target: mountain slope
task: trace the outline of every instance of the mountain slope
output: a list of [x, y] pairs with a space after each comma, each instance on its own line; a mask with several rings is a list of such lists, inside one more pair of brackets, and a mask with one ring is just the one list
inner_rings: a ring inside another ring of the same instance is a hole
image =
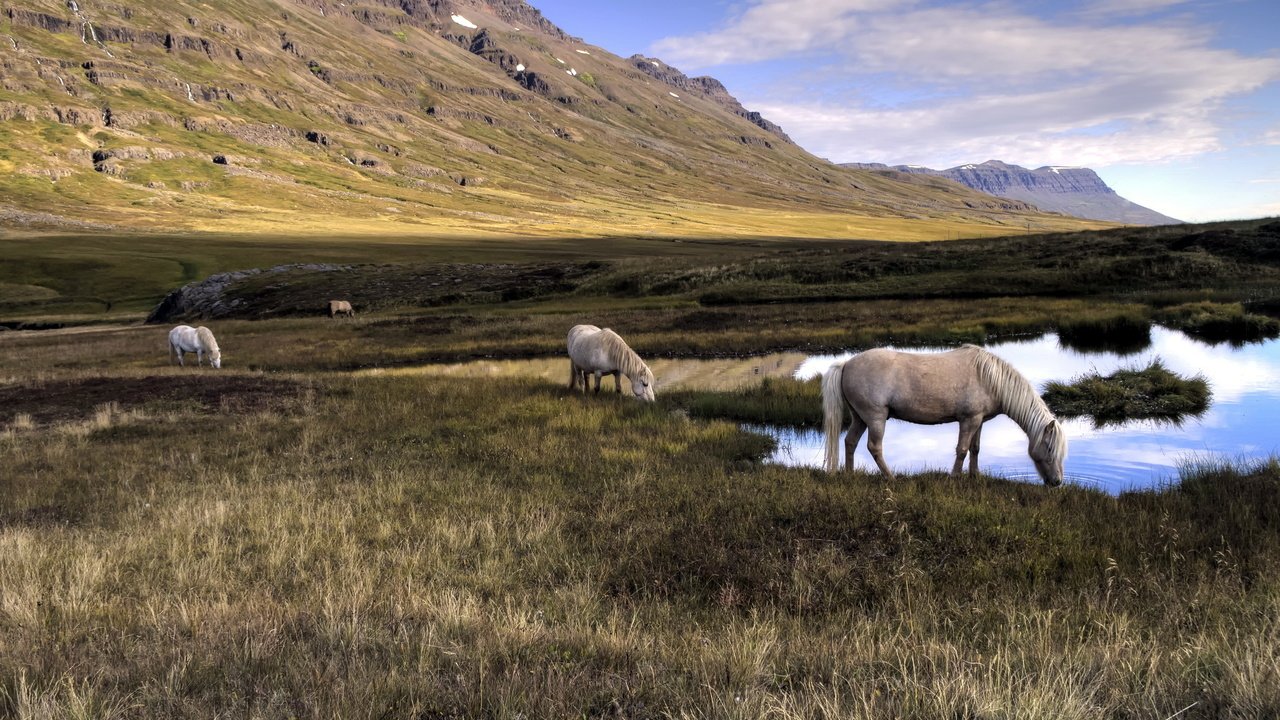
[[652, 57], [623, 59], [566, 34], [521, 0], [229, 0], [215, 4], [183, 0], [140, 0], [126, 4], [78, 0], [14, 0], [0, 14], [0, 217], [90, 225], [295, 232], [524, 233], [788, 234], [861, 234], [860, 218], [911, 218], [917, 235], [996, 233], [1003, 226], [1065, 227], [1062, 219], [1039, 215], [1024, 204], [931, 183], [839, 168], [804, 152], [768, 121], [743, 108], [712, 78], [689, 78]]
[[1091, 169], [1080, 167], [1047, 166], [1033, 170], [993, 160], [976, 165], [968, 164], [940, 171], [920, 166], [906, 165], [889, 166], [877, 163], [849, 163], [845, 167], [873, 170], [889, 170], [916, 175], [934, 175], [948, 178], [971, 188], [988, 194], [1027, 202], [1044, 211], [1061, 213], [1081, 218], [1137, 225], [1176, 224], [1182, 222], [1122, 198]]

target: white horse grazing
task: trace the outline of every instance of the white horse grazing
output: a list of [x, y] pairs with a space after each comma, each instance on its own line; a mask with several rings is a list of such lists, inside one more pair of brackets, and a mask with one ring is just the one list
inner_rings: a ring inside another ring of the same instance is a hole
[[567, 341], [570, 360], [570, 373], [569, 388], [574, 389], [581, 383], [583, 393], [587, 391], [587, 375], [595, 375], [594, 391], [599, 393], [602, 375], [610, 374], [614, 376], [616, 392], [621, 393], [620, 375], [624, 374], [630, 379], [632, 391], [637, 398], [654, 402], [654, 376], [650, 369], [617, 333], [609, 329], [602, 329], [593, 325], [576, 325], [569, 331]]
[[208, 354], [212, 368], [221, 368], [221, 353], [213, 333], [206, 327], [202, 326], [194, 328], [186, 325], [180, 325], [173, 328], [169, 333], [169, 341], [171, 360], [176, 356], [179, 365], [185, 366], [184, 357], [186, 352], [196, 352], [198, 365], [202, 364], [204, 355]]
[[330, 300], [328, 303], [328, 311], [331, 318], [341, 315], [345, 315], [348, 317], [354, 317], [354, 311], [350, 302], [346, 300]]
[[852, 418], [845, 441], [846, 469], [852, 469], [854, 452], [864, 431], [868, 432], [867, 447], [885, 478], [894, 478], [883, 457], [883, 437], [887, 419], [895, 418], [918, 424], [960, 423], [953, 475], [960, 475], [966, 453], [970, 456], [969, 473], [976, 476], [982, 423], [996, 415], [1007, 414], [1029, 437], [1029, 454], [1044, 483], [1050, 487], [1061, 484], [1068, 442], [1064, 430], [1031, 385], [1017, 370], [1000, 358], [976, 346], [969, 345], [940, 354], [913, 354], [884, 349], [868, 350], [843, 363], [836, 363], [822, 376], [826, 471], [834, 473], [839, 467], [838, 441], [846, 404], [852, 411]]

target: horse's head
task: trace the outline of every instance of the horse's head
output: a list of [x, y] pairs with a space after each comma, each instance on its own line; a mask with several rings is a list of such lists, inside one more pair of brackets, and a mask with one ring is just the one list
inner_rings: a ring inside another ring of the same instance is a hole
[[1064, 475], [1063, 465], [1067, 454], [1067, 438], [1056, 418], [1044, 426], [1030, 438], [1029, 454], [1045, 485], [1055, 487], [1062, 483]]
[[214, 350], [210, 356], [210, 362], [212, 367], [216, 369], [221, 368], [221, 356], [220, 351]]
[[643, 400], [651, 402], [655, 400], [654, 389], [654, 377], [652, 371], [645, 365], [642, 371], [633, 376], [629, 376], [632, 391], [637, 398]]

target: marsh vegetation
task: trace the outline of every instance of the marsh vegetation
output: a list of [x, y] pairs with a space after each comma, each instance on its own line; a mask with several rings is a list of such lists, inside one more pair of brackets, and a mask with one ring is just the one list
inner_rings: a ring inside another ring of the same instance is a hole
[[1055, 414], [1067, 417], [1089, 416], [1097, 425], [1116, 424], [1138, 419], [1156, 419], [1174, 423], [1200, 415], [1210, 406], [1211, 390], [1204, 376], [1182, 377], [1168, 369], [1157, 357], [1144, 367], [1124, 368], [1104, 376], [1096, 372], [1075, 378], [1068, 382], [1050, 382], [1042, 395]]
[[[928, 473], [889, 484], [858, 474], [836, 478], [754, 462], [769, 442], [730, 423], [687, 419], [669, 406], [574, 395], [543, 381], [280, 375], [151, 370], [8, 381], [9, 392], [116, 400], [47, 412], [31, 407], [0, 434], [0, 462], [10, 469], [1, 505], [0, 705], [8, 715], [207, 716], [218, 713], [365, 717], [658, 716], [892, 717], [992, 712], [1017, 706], [1020, 717], [1088, 717], [1174, 711], [1199, 702], [1191, 717], [1256, 717], [1277, 709], [1280, 531], [1270, 510], [1280, 499], [1280, 468], [1195, 468], [1175, 487], [1114, 498], [1076, 487], [1057, 490], [992, 479], [967, 483]], [[180, 390], [199, 382], [207, 399]]]
[[[780, 348], [848, 348], [889, 341], [951, 342], [1044, 330], [1072, 317], [1157, 319], [1158, 309], [1190, 302], [1248, 302], [1274, 279], [1270, 262], [1209, 251], [1202, 286], [1151, 271], [1151, 293], [1134, 293], [1119, 270], [1091, 281], [1097, 294], [1058, 292], [1076, 271], [1033, 254], [1027, 277], [1052, 279], [1036, 291], [1029, 280], [966, 295], [948, 263], [881, 273], [880, 280], [832, 279], [821, 263], [854, 262], [866, 248], [780, 247], [763, 259], [719, 260], [669, 256], [646, 271], [637, 260], [606, 260], [571, 288], [506, 303], [475, 297], [401, 307], [387, 304], [342, 322], [287, 312], [217, 321], [224, 370], [166, 367], [163, 327], [109, 324], [0, 335], [0, 715], [23, 717], [670, 717], [879, 718], [956, 716], [1253, 718], [1280, 713], [1280, 467], [1273, 461], [1192, 466], [1163, 488], [1112, 496], [1082, 487], [1047, 488], [985, 476], [971, 482], [923, 472], [889, 483], [862, 473], [830, 475], [760, 462], [774, 441], [723, 419], [803, 407], [816, 387], [783, 379], [734, 396], [658, 394], [656, 404], [568, 393], [564, 380], [335, 372], [457, 358], [560, 355], [567, 327], [581, 320], [621, 328], [641, 356], [729, 355]], [[106, 315], [83, 304], [43, 305], [33, 290], [15, 301], [24, 321], [70, 323], [138, 318], [155, 292], [130, 288], [128, 262], [109, 258], [104, 271], [54, 264], [4, 264], [5, 281], [49, 288], [78, 276], [84, 295], [114, 302]], [[764, 270], [814, 268], [813, 283]], [[280, 309], [291, 295], [263, 287]]]

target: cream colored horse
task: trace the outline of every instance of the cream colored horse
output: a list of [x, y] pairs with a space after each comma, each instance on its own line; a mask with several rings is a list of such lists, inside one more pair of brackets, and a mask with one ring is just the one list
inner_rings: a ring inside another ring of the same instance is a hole
[[616, 392], [621, 393], [620, 375], [625, 374], [630, 380], [633, 394], [641, 400], [654, 401], [654, 376], [649, 368], [618, 334], [609, 329], [602, 329], [593, 325], [575, 325], [568, 333], [567, 342], [570, 361], [569, 389], [576, 389], [580, 383], [584, 394], [587, 389], [587, 375], [595, 375], [594, 391], [599, 393], [602, 375], [610, 374], [614, 376]]
[[202, 364], [204, 355], [208, 354], [212, 368], [221, 368], [221, 355], [219, 347], [213, 334], [207, 327], [201, 326], [195, 328], [185, 325], [180, 325], [174, 327], [168, 334], [171, 358], [171, 363], [175, 356], [180, 366], [185, 366], [184, 357], [186, 352], [196, 352], [198, 365]]
[[935, 354], [915, 354], [875, 348], [831, 367], [822, 378], [825, 442], [825, 468], [834, 473], [840, 464], [838, 442], [845, 405], [853, 412], [845, 442], [846, 469], [852, 469], [854, 452], [864, 431], [868, 433], [867, 447], [884, 477], [894, 478], [883, 457], [883, 438], [887, 419], [895, 418], [918, 424], [960, 423], [952, 475], [960, 475], [966, 453], [970, 456], [969, 475], [976, 475], [982, 423], [1000, 414], [1008, 415], [1029, 437], [1029, 454], [1046, 486], [1061, 484], [1068, 442], [1063, 429], [1028, 381], [1007, 362], [977, 346], [967, 345], [953, 351]]
[[345, 315], [348, 317], [354, 317], [354, 311], [350, 302], [346, 300], [330, 300], [328, 306], [329, 316], [332, 318], [338, 315]]

